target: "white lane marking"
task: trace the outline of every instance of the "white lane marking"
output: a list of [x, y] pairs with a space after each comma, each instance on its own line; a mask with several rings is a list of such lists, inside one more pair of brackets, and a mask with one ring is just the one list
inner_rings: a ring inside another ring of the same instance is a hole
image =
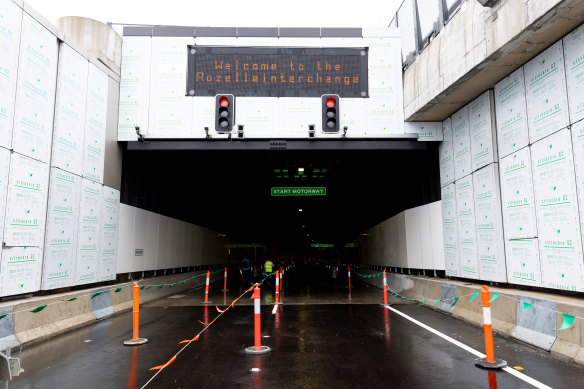
[[[394, 312], [416, 324], [423, 328], [448, 341], [463, 349], [480, 358], [485, 358], [486, 355], [460, 342], [409, 316], [400, 311], [395, 309], [388, 305], [382, 305], [386, 308]], [[539, 389], [552, 389], [552, 388], [509, 367], [505, 367], [503, 370], [528, 383]]]
[[458, 341], [446, 335], [407, 315], [387, 305], [383, 305], [388, 309], [400, 315], [416, 324], [429, 331], [448, 341], [469, 352], [480, 358], [485, 358], [486, 355]]
[[274, 305], [274, 307], [272, 311], [272, 314], [276, 314], [276, 313], [278, 309], [278, 305]]
[[552, 388], [548, 386], [528, 376], [527, 376], [508, 366], [504, 368], [503, 369], [503, 370], [532, 385], [535, 387], [543, 389], [550, 389]]

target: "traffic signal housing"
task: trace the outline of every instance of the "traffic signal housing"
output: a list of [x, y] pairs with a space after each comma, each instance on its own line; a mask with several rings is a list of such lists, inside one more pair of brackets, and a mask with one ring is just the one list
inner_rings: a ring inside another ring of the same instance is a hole
[[215, 129], [217, 133], [230, 133], [233, 129], [235, 105], [234, 103], [235, 101], [234, 96], [229, 94], [224, 94], [220, 95], [216, 95], [215, 108]]
[[324, 95], [321, 97], [322, 105], [322, 131], [325, 133], [338, 133], [340, 128], [340, 114], [339, 105], [340, 99], [338, 95], [328, 94], [330, 95]]

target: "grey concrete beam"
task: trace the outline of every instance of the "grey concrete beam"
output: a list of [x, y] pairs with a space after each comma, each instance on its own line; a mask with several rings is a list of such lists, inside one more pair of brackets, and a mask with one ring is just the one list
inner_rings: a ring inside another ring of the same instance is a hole
[[319, 38], [321, 34], [321, 28], [279, 28], [279, 37], [282, 38]]
[[321, 37], [329, 37], [340, 38], [355, 37], [362, 38], [362, 28], [326, 28], [322, 27], [321, 30]]
[[193, 37], [195, 32], [195, 27], [179, 26], [154, 26], [153, 31], [153, 36], [164, 37]]
[[195, 27], [195, 37], [237, 37], [237, 27]]
[[526, 3], [510, 0], [500, 0], [494, 8], [484, 8], [477, 2], [467, 2], [403, 73], [404, 87], [404, 116], [406, 121], [439, 121], [443, 120], [534, 57], [578, 26], [584, 21], [584, 0], [553, 0], [542, 2], [530, 1]]
[[123, 29], [123, 35], [126, 36], [152, 36], [153, 34], [153, 27], [151, 26], [124, 26]]
[[278, 27], [237, 27], [237, 36], [240, 37], [278, 37]]

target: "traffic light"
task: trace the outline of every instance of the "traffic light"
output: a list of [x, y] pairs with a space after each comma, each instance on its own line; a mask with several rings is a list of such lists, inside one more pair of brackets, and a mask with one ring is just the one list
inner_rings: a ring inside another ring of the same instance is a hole
[[226, 94], [224, 95], [216, 95], [215, 110], [215, 126], [216, 132], [221, 133], [229, 133], [233, 130], [234, 114], [235, 107], [234, 100], [234, 96]]
[[340, 120], [339, 105], [339, 95], [323, 95], [321, 99], [322, 101], [322, 131], [326, 133], [335, 133], [339, 132], [340, 125], [339, 120]]

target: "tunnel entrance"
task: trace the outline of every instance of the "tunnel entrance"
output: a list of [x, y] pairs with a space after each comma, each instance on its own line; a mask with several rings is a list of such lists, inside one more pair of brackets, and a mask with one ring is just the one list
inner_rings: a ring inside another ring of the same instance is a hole
[[[316, 245], [334, 245], [339, 248], [354, 243], [359, 234], [374, 225], [406, 209], [439, 200], [439, 172], [436, 164], [437, 148], [433, 143], [408, 140], [378, 141], [359, 141], [359, 149], [354, 148], [356, 142], [346, 141], [339, 148], [338, 143], [316, 142], [318, 149], [308, 146], [300, 150], [249, 149], [250, 142], [242, 141], [234, 145], [228, 141], [218, 143], [208, 142], [196, 150], [198, 142], [131, 142], [124, 155], [121, 202], [215, 230], [227, 235], [232, 242], [255, 243], [301, 255]], [[272, 188], [319, 188], [311, 193], [279, 191]], [[231, 144], [231, 150], [219, 149]]]

